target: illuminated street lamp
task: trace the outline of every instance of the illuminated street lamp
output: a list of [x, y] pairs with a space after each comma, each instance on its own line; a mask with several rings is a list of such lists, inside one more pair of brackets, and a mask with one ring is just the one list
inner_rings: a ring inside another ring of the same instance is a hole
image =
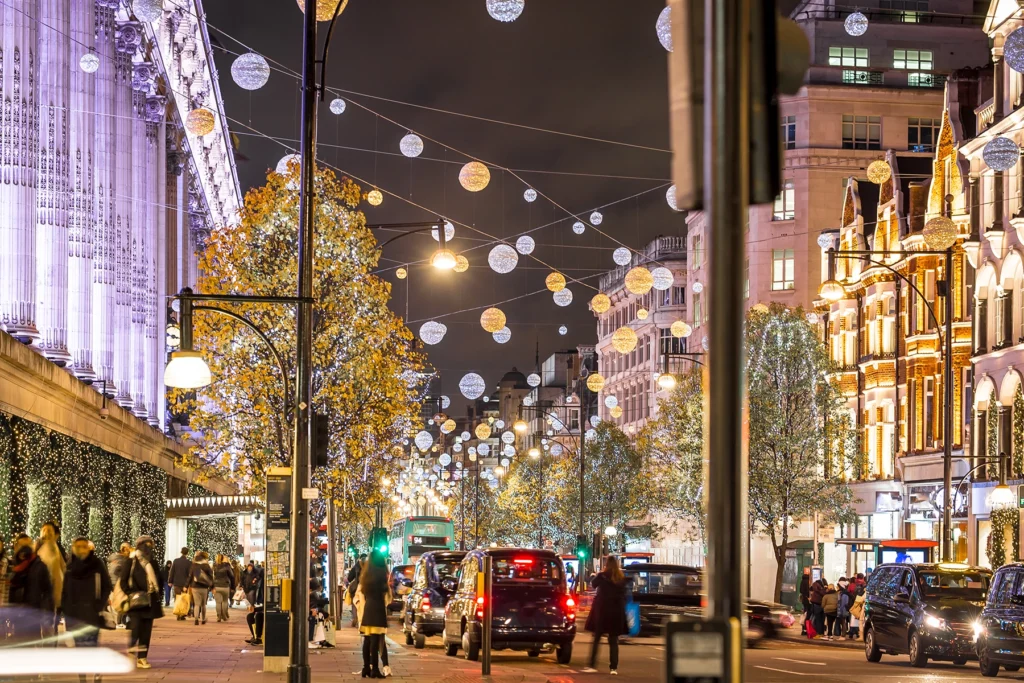
[[538, 458], [540, 455], [540, 451], [537, 447], [533, 447], [529, 449], [528, 454], [531, 458]]
[[617, 534], [617, 530], [615, 526], [610, 525], [605, 528], [604, 532], [605, 536], [610, 538], [614, 538]]
[[846, 295], [845, 288], [842, 284], [833, 278], [829, 278], [820, 285], [819, 290], [819, 296], [830, 302], [834, 302], [838, 301]]
[[669, 373], [663, 373], [658, 378], [657, 382], [660, 389], [666, 391], [670, 391], [675, 388], [677, 383], [675, 377]]
[[454, 268], [457, 262], [456, 256], [451, 250], [444, 248], [439, 248], [433, 255], [431, 259], [431, 265], [440, 270], [450, 270]]
[[528, 423], [524, 420], [520, 418], [514, 424], [514, 431], [521, 433], [525, 433], [528, 429]]

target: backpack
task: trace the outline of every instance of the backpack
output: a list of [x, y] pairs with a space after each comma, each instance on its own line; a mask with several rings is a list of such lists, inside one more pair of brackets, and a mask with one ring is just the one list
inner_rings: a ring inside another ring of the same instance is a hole
[[844, 590], [840, 595], [838, 605], [837, 613], [839, 617], [846, 617], [850, 615], [849, 609], [850, 603], [850, 595]]

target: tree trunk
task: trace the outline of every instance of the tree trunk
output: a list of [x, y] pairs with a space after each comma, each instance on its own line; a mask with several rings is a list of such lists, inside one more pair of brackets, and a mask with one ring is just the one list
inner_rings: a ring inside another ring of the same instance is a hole
[[781, 602], [781, 591], [783, 579], [786, 556], [786, 548], [788, 544], [788, 518], [783, 527], [781, 544], [777, 544], [774, 529], [771, 536], [777, 565], [774, 592], [774, 601], [778, 603]]

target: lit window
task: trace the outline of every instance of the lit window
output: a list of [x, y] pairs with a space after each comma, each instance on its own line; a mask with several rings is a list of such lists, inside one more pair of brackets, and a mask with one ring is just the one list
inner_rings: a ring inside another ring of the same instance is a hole
[[919, 152], [931, 152], [935, 150], [935, 146], [939, 135], [941, 124], [941, 119], [937, 118], [908, 118], [908, 146], [910, 151]]
[[795, 149], [796, 145], [796, 116], [793, 115], [781, 117], [781, 134], [782, 144], [784, 149]]
[[773, 249], [772, 253], [773, 265], [773, 274], [772, 291], [790, 290], [794, 289], [795, 267], [795, 257], [793, 249]]
[[782, 190], [776, 198], [774, 202], [773, 220], [789, 220], [795, 218], [795, 197], [794, 184], [792, 179], [785, 179], [782, 186]]
[[[860, 67], [865, 68], [869, 66], [868, 48], [840, 47], [829, 47], [829, 66], [842, 67]], [[842, 79], [843, 83], [866, 84], [873, 83], [877, 84], [878, 80], [872, 72], [855, 68], [845, 68], [842, 73]]]
[[879, 0], [879, 10], [888, 11], [897, 17], [899, 21], [906, 23], [916, 23], [920, 21], [922, 13], [928, 12], [929, 8], [929, 4], [928, 0]]
[[933, 65], [932, 52], [927, 50], [906, 50], [898, 49], [894, 50], [893, 65], [893, 69], [903, 69], [915, 71], [920, 70], [924, 70], [929, 71], [933, 69]]
[[881, 149], [881, 116], [866, 116], [842, 115], [842, 148], [847, 149], [860, 149], [877, 150]]

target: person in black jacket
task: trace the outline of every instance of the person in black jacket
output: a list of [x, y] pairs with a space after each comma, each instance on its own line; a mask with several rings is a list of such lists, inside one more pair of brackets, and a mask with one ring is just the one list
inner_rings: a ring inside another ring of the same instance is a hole
[[[168, 581], [173, 587], [174, 598], [186, 591], [191, 573], [192, 563], [188, 556], [190, 551], [186, 546], [181, 549], [181, 556], [173, 561], [168, 579]], [[188, 616], [192, 615], [194, 607], [190, 606]], [[187, 616], [178, 616], [177, 620], [185, 620]]]
[[213, 569], [209, 562], [209, 555], [204, 551], [198, 551], [195, 555], [192, 563], [190, 577], [188, 585], [191, 591], [192, 601], [195, 620], [193, 624], [197, 625], [206, 623], [206, 610], [209, 594], [214, 584], [214, 574]]
[[360, 574], [362, 568], [366, 561], [366, 554], [361, 554], [350, 569], [346, 577], [347, 583], [347, 592], [352, 606], [351, 610], [352, 614], [352, 627], [358, 628], [358, 612], [354, 603], [355, 594], [358, 587]]
[[39, 644], [45, 628], [52, 628], [52, 616], [54, 609], [51, 578], [48, 568], [37, 556], [32, 545], [22, 545], [17, 546], [11, 565], [12, 574], [9, 584], [9, 600], [11, 611], [14, 639], [25, 644]]
[[[359, 629], [363, 638], [363, 664], [362, 677], [385, 678], [391, 673], [388, 664], [385, 637], [387, 630], [387, 607], [391, 601], [390, 581], [384, 554], [374, 550], [360, 571], [356, 602], [362, 601], [362, 606], [359, 610]], [[381, 659], [385, 670], [382, 674], [378, 665], [378, 655]]]
[[154, 542], [150, 536], [142, 535], [136, 541], [136, 548], [130, 555], [126, 569], [122, 574], [119, 581], [121, 588], [129, 599], [129, 608], [127, 617], [128, 625], [131, 630], [131, 649], [136, 653], [137, 659], [136, 666], [141, 669], [149, 669], [148, 657], [154, 620], [163, 616], [163, 607], [160, 599], [162, 591], [159, 575], [156, 565], [152, 562]]
[[95, 554], [92, 542], [87, 537], [77, 537], [72, 544], [72, 556], [63, 582], [62, 608], [66, 623], [67, 632], [73, 636], [76, 647], [94, 647], [98, 645], [99, 629], [105, 625], [102, 613], [106, 610], [112, 585], [106, 566]]
[[626, 596], [627, 582], [615, 556], [607, 556], [604, 569], [594, 577], [592, 585], [596, 592], [591, 609], [584, 628], [593, 634], [593, 638], [588, 667], [583, 669], [584, 672], [595, 672], [597, 654], [602, 634], [607, 634], [610, 653], [610, 674], [617, 675], [618, 657], [618, 636], [628, 632], [626, 617]]
[[249, 604], [247, 617], [247, 621], [252, 637], [245, 642], [255, 645], [262, 645], [262, 639], [264, 623], [264, 576], [262, 567], [253, 566], [246, 576], [245, 591], [246, 599]]

